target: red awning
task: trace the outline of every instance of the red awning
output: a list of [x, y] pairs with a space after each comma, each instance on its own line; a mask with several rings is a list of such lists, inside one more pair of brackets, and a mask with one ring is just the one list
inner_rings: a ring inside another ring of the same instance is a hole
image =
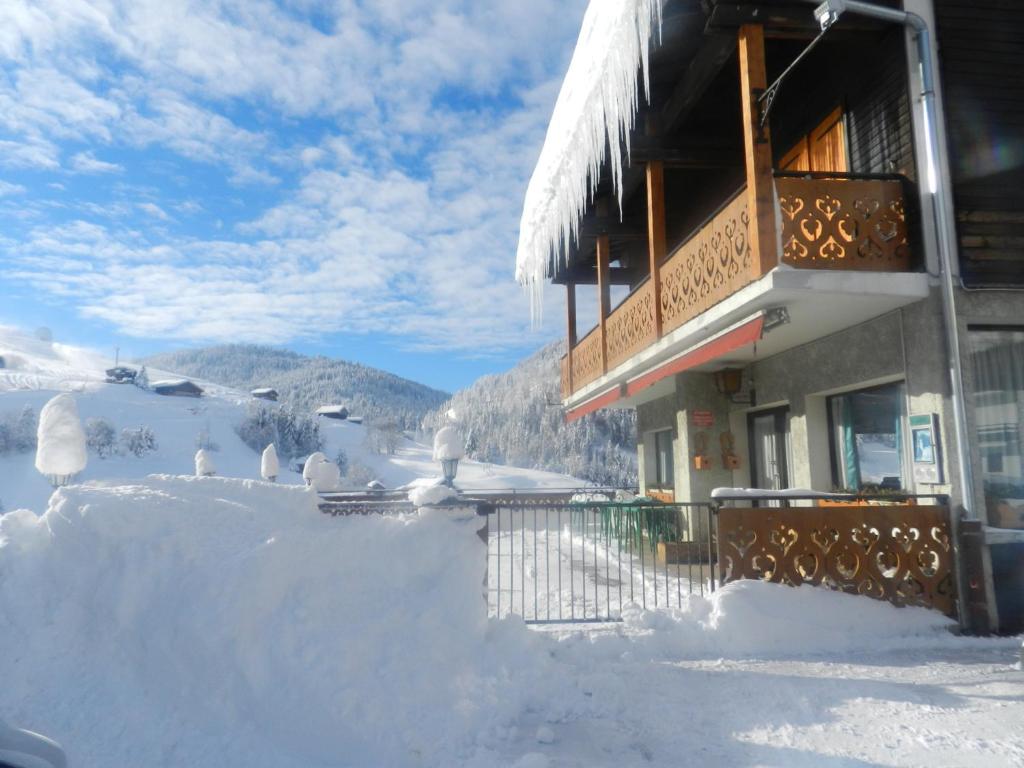
[[710, 362], [746, 345], [753, 344], [761, 338], [764, 324], [764, 315], [760, 314], [755, 317], [729, 329], [669, 360], [644, 374], [608, 390], [580, 405], [567, 411], [565, 415], [566, 422], [572, 422], [591, 412], [608, 406], [622, 398], [635, 395], [668, 377]]

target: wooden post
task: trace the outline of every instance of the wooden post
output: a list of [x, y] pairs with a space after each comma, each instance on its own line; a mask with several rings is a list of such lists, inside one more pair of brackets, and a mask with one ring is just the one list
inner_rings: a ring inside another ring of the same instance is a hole
[[772, 151], [768, 126], [761, 130], [758, 98], [767, 86], [763, 27], [758, 24], [745, 24], [739, 27], [738, 45], [745, 158], [748, 210], [750, 225], [749, 233], [755, 277], [762, 276], [778, 265], [779, 257], [775, 221]]
[[573, 354], [574, 348], [577, 343], [576, 304], [576, 290], [575, 283], [571, 280], [566, 283], [567, 293], [567, 349], [568, 385], [570, 396], [574, 391], [573, 360]]
[[602, 372], [607, 374], [608, 366], [606, 324], [607, 318], [610, 313], [610, 279], [609, 268], [610, 238], [606, 233], [597, 237], [597, 279], [599, 294], [599, 331], [601, 339]]
[[655, 338], [660, 339], [662, 335], [662, 319], [660, 266], [666, 254], [666, 234], [664, 192], [664, 165], [662, 160], [647, 161], [646, 168], [649, 260], [650, 264], [650, 277], [653, 293]]

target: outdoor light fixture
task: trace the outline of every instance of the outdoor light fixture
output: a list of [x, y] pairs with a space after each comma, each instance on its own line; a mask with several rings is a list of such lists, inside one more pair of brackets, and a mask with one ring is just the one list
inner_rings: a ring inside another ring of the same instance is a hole
[[730, 397], [738, 393], [742, 387], [743, 373], [742, 369], [734, 368], [727, 368], [715, 372], [714, 375], [715, 386], [719, 393]]
[[814, 16], [819, 25], [822, 32], [826, 31], [831, 25], [837, 21], [839, 17], [846, 9], [846, 5], [844, 0], [826, 0], [817, 6], [814, 12]]
[[776, 307], [766, 310], [764, 317], [763, 332], [766, 333], [790, 322], [790, 318], [787, 307]]
[[443, 475], [445, 483], [449, 488], [454, 488], [454, 481], [457, 471], [459, 460], [458, 458], [447, 458], [440, 460]]

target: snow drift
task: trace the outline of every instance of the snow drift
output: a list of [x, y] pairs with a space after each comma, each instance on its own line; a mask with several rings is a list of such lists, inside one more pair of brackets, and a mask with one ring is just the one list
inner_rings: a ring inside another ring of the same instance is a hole
[[[596, 638], [588, 634], [561, 636], [531, 632], [519, 620], [487, 621], [481, 592], [485, 561], [475, 522], [457, 523], [437, 510], [422, 514], [336, 518], [320, 515], [312, 489], [246, 480], [156, 475], [130, 486], [81, 485], [57, 490], [43, 515], [20, 509], [0, 518], [0, 717], [57, 739], [75, 767], [120, 765], [261, 766], [508, 766], [538, 749], [537, 726], [591, 720], [617, 723], [635, 698], [650, 697], [650, 669], [637, 666], [639, 660], [802, 653], [952, 641], [942, 615], [809, 588], [799, 589], [750, 582], [728, 586], [709, 600], [694, 597], [685, 612], [627, 611], [624, 624]], [[636, 672], [607, 673], [608, 662]]]

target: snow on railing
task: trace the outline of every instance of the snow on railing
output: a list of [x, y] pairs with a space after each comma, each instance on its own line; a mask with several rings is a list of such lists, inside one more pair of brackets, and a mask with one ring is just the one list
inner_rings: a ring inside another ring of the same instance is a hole
[[577, 45], [553, 111], [542, 150], [527, 189], [521, 222], [516, 265], [516, 280], [529, 289], [533, 321], [540, 319], [543, 283], [560, 251], [564, 257], [577, 237], [580, 218], [597, 185], [600, 169], [606, 158], [606, 147], [610, 147], [611, 179], [621, 207], [622, 158], [619, 147], [624, 140], [627, 159], [629, 152], [629, 132], [633, 126], [638, 104], [638, 74], [642, 72], [645, 97], [649, 96], [648, 67], [649, 42], [653, 31], [661, 26], [661, 0], [593, 0], [586, 11]]

